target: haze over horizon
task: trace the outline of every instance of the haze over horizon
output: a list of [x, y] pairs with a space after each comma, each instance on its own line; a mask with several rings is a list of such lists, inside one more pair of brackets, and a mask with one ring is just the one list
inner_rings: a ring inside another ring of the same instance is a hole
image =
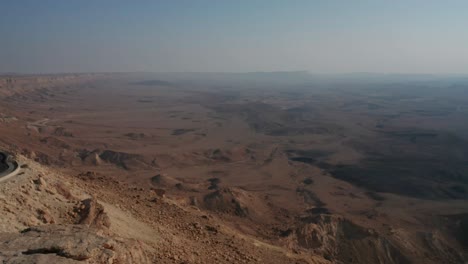
[[2, 1], [0, 8], [5, 11], [0, 18], [0, 33], [3, 37], [0, 52], [0, 72], [37, 73], [70, 72], [227, 72], [295, 71], [304, 70], [314, 73], [334, 74], [352, 72], [462, 74], [468, 72], [468, 35], [464, 33], [468, 25], [468, 2], [455, 0], [443, 2], [439, 1], [296, 1], [292, 2], [280, 1], [140, 1], [136, 4], [128, 1], [90, 1], [68, 2], [52, 0], [48, 1]]
[[156, 0], [78, 0], [4, 0], [0, 2], [0, 139], [0, 263], [81, 263], [306, 264], [468, 264], [468, 0]]

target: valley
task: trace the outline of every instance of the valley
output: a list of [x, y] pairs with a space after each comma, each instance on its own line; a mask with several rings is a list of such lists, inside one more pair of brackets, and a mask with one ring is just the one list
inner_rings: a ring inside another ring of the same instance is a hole
[[[40, 77], [40, 82], [30, 81], [6, 82], [0, 87], [1, 101], [0, 145], [2, 150], [10, 152], [23, 164], [49, 171], [40, 175], [47, 180], [69, 182], [69, 189], [77, 188], [83, 193], [76, 203], [90, 197], [102, 205], [109, 218], [111, 234], [146, 243], [139, 249], [151, 263], [314, 263], [463, 263], [467, 260], [468, 186], [468, 111], [467, 82], [451, 88], [452, 80], [441, 82], [389, 82], [339, 81], [324, 79], [296, 82], [280, 77], [224, 76], [177, 74], [123, 73], [100, 75]], [[24, 168], [21, 176], [37, 180], [37, 173], [30, 168]], [[65, 204], [57, 206], [57, 220], [70, 209]], [[18, 225], [18, 229], [51, 223], [37, 221]], [[442, 94], [439, 90], [441, 86], [453, 89]], [[212, 255], [206, 245], [214, 247], [218, 253]], [[74, 224], [78, 222], [67, 218], [63, 223]]]

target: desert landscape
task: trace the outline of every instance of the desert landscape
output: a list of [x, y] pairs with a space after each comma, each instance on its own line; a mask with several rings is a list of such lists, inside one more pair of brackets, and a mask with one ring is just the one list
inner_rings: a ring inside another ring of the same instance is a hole
[[0, 220], [0, 259], [5, 263], [358, 263], [467, 263], [468, 252], [468, 79], [459, 77], [440, 77], [427, 75], [347, 75], [323, 76], [300, 72], [256, 72], [246, 73], [110, 73], [23, 75], [4, 75], [0, 77], [0, 174], [13, 165], [16, 175], [0, 181], [0, 199], [3, 216]]

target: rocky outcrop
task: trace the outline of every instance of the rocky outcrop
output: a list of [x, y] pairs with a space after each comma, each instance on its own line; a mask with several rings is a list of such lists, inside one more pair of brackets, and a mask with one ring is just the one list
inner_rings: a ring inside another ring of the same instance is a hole
[[81, 224], [98, 228], [110, 228], [110, 220], [108, 215], [104, 211], [104, 207], [98, 203], [96, 197], [91, 197], [93, 198], [86, 199], [82, 201], [79, 206], [75, 208], [76, 214], [77, 212], [78, 218], [76, 224]]
[[99, 156], [101, 160], [105, 161], [106, 162], [111, 163], [128, 170], [129, 168], [129, 163], [131, 163], [139, 159], [140, 158], [138, 155], [121, 152], [114, 151], [110, 150], [104, 150]]
[[99, 235], [99, 231], [83, 225], [46, 225], [26, 229], [20, 233], [0, 233], [0, 260], [3, 263], [81, 263], [86, 260], [86, 263], [150, 263], [145, 253], [144, 245], [136, 241], [125, 240], [120, 238], [110, 237]]
[[46, 154], [38, 151], [34, 151], [27, 149], [23, 149], [21, 152], [21, 154], [28, 158], [37, 162], [43, 165], [50, 165], [53, 163], [51, 158]]
[[231, 149], [211, 149], [204, 152], [204, 156], [209, 159], [213, 161], [224, 162], [234, 162], [248, 160], [254, 160], [255, 158], [254, 154], [252, 150], [246, 147], [239, 146]]
[[463, 255], [464, 250], [461, 248], [457, 248], [455, 243], [443, 233], [438, 230], [423, 231], [421, 230], [411, 230], [399, 228], [392, 229], [392, 240], [396, 242], [397, 245], [406, 252], [416, 253], [418, 259], [426, 258], [432, 262], [429, 263], [466, 263], [466, 256]]
[[127, 153], [110, 150], [102, 150], [96, 149], [92, 151], [85, 150], [81, 150], [78, 155], [83, 163], [87, 165], [101, 165], [105, 163], [114, 165], [123, 169], [128, 170], [146, 168], [152, 167], [144, 160], [142, 156], [134, 154]]
[[289, 238], [295, 245], [321, 255], [330, 260], [337, 260], [341, 263], [390, 263], [388, 264], [410, 263], [410, 261], [387, 239], [376, 234], [376, 232], [359, 226], [340, 216], [322, 214], [317, 216], [302, 218], [303, 224], [290, 234]]
[[249, 215], [249, 211], [245, 204], [240, 201], [238, 197], [239, 195], [234, 191], [230, 188], [223, 188], [223, 189], [215, 191], [209, 194], [204, 197], [204, 204], [207, 209], [218, 212], [231, 214], [242, 217]]
[[79, 155], [84, 165], [92, 165], [96, 166], [102, 164], [103, 162], [99, 156], [99, 153], [96, 151], [89, 152], [85, 150], [81, 152], [80, 151]]
[[68, 131], [63, 127], [56, 127], [53, 133], [56, 136], [69, 137], [73, 137], [73, 133]]
[[164, 174], [157, 174], [151, 178], [151, 184], [155, 186], [160, 187], [167, 188], [174, 187], [178, 184], [181, 184], [181, 181], [178, 180]]

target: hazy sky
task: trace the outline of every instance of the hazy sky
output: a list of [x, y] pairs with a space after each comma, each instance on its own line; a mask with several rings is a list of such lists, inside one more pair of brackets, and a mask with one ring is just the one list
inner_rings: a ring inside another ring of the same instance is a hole
[[306, 70], [317, 73], [368, 72], [407, 73], [468, 73], [468, 0], [375, 0], [363, 1], [343, 0], [339, 1], [287, 0], [243, 0], [185, 0], [150, 1], [88, 0], [73, 1], [55, 0], [0, 0], [0, 72], [73, 72], [110, 71], [226, 71], [230, 72]]

